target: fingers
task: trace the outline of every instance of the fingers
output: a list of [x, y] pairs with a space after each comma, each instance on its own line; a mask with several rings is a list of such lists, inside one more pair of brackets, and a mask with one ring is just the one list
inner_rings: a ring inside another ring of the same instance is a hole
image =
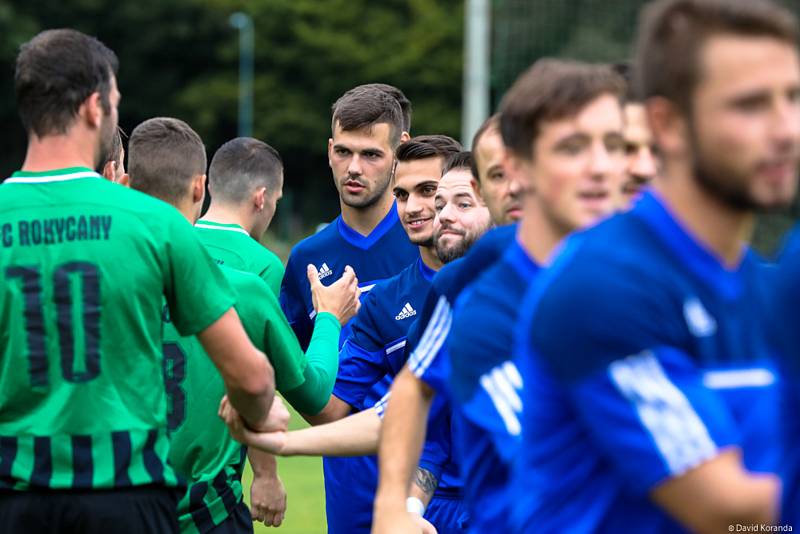
[[307, 265], [307, 277], [310, 285], [312, 289], [317, 285], [321, 284], [319, 277], [318, 269], [312, 264]]

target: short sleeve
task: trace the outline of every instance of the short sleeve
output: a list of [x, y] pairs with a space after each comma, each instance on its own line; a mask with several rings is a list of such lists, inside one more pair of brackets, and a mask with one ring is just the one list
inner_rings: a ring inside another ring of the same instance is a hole
[[236, 308], [244, 327], [250, 338], [258, 348], [266, 353], [275, 371], [276, 386], [279, 391], [291, 390], [304, 382], [305, 356], [281, 309], [276, 297], [262, 279], [248, 273], [237, 273], [240, 280], [237, 284], [238, 301]]
[[[301, 347], [305, 350], [310, 340], [313, 327], [312, 320], [308, 314], [304, 297], [306, 292], [301, 291], [301, 283], [308, 284], [306, 275], [305, 266], [300, 270], [295, 256], [290, 256], [280, 289], [280, 305]], [[298, 279], [302, 274], [302, 280]]]
[[[420, 322], [420, 339], [410, 354], [408, 364], [411, 371], [416, 377], [421, 379], [434, 389], [441, 392], [445, 387], [447, 376], [446, 357], [444, 353], [446, 349], [445, 342], [449, 334], [452, 323], [452, 312], [450, 304], [446, 297], [431, 290], [426, 300], [425, 310], [431, 309], [427, 323]], [[427, 317], [429, 313], [424, 313], [423, 318]]]
[[364, 399], [371, 387], [392, 370], [387, 366], [385, 348], [381, 341], [382, 337], [378, 320], [376, 316], [380, 311], [378, 306], [379, 294], [373, 290], [366, 298], [357, 316], [351, 323], [350, 333], [341, 350], [339, 369], [333, 395], [346, 402], [357, 410], [361, 410]]
[[235, 300], [233, 291], [219, 268], [199, 240], [191, 225], [176, 213], [166, 220], [164, 226], [165, 256], [163, 263], [166, 267], [164, 274], [165, 295], [170, 311], [172, 321], [179, 332], [185, 336], [197, 334], [212, 324], [233, 306]]
[[661, 347], [613, 361], [608, 367], [569, 386], [568, 395], [584, 427], [588, 429], [592, 440], [634, 492], [644, 494], [662, 481], [680, 475], [717, 455], [720, 448], [737, 445], [740, 440], [736, 424], [726, 405], [717, 393], [704, 385], [702, 373], [687, 355], [673, 348]]
[[280, 297], [282, 281], [285, 275], [284, 268], [279, 258], [273, 253], [267, 249], [265, 249], [265, 264], [259, 275], [267, 284], [267, 285], [276, 297]]

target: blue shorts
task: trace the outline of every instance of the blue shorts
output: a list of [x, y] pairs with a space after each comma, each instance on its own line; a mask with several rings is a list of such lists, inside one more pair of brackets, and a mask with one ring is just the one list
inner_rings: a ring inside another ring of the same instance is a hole
[[429, 504], [424, 515], [425, 519], [435, 526], [439, 534], [459, 534], [467, 532], [468, 528], [468, 514], [460, 496], [446, 496], [434, 495]]

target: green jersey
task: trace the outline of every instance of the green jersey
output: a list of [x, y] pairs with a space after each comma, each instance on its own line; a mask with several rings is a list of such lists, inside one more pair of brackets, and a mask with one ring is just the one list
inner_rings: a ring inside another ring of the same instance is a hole
[[[217, 415], [220, 400], [225, 392], [224, 382], [195, 336], [182, 338], [168, 321], [165, 327], [166, 382], [170, 398], [169, 423], [172, 434], [171, 462], [179, 473], [188, 479], [189, 487], [178, 507], [181, 532], [204, 532], [226, 519], [242, 498], [241, 476], [244, 457], [242, 447], [231, 438], [224, 423]], [[223, 271], [237, 295], [236, 310], [249, 337], [255, 346], [268, 355], [275, 371], [276, 387], [281, 392], [290, 391], [304, 382], [305, 357], [274, 295], [263, 280], [253, 274], [223, 267]], [[332, 320], [337, 321], [331, 314], [320, 314]]]
[[249, 235], [242, 227], [236, 224], [224, 224], [201, 219], [195, 225], [201, 240], [217, 263], [239, 270], [253, 273], [264, 279], [275, 296], [279, 296], [280, 288], [284, 273], [284, 267], [279, 257], [263, 246]]
[[166, 388], [163, 377], [162, 322], [162, 298], [167, 300], [175, 327], [185, 335], [197, 334], [222, 316], [235, 303], [232, 289], [187, 222], [174, 208], [154, 198], [107, 181], [87, 168], [71, 168], [40, 173], [17, 172], [0, 186], [0, 424], [0, 488], [23, 490], [29, 488], [115, 488], [151, 484], [175, 486], [178, 478], [167, 460], [169, 453]]

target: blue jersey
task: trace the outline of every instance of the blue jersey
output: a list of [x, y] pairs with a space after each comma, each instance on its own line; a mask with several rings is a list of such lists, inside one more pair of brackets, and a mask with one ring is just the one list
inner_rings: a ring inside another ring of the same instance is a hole
[[[418, 259], [396, 276], [376, 285], [365, 299], [358, 314], [351, 323], [351, 331], [340, 352], [340, 365], [333, 394], [358, 411], [371, 407], [386, 394], [394, 377], [402, 367], [406, 334], [424, 300], [435, 272]], [[346, 515], [328, 516], [329, 532], [367, 532], [371, 526], [373, 505], [378, 473], [376, 456], [360, 456], [341, 458], [324, 457], [323, 461], [327, 495], [346, 495], [348, 507]], [[444, 462], [441, 458], [432, 461]]]
[[[415, 260], [419, 254], [417, 247], [411, 244], [399, 220], [395, 205], [368, 236], [363, 236], [346, 225], [340, 216], [322, 230], [297, 244], [291, 252], [281, 286], [280, 303], [304, 350], [308, 347], [313, 329], [314, 310], [306, 270], [309, 264], [315, 265], [319, 272], [319, 277], [323, 284], [329, 285], [339, 279], [348, 265], [354, 269], [364, 296], [377, 283], [397, 274]], [[346, 326], [342, 330], [341, 343], [347, 338], [350, 329]]]
[[783, 391], [784, 403], [782, 407], [786, 412], [779, 418], [783, 423], [785, 457], [781, 470], [781, 477], [783, 481], [784, 501], [781, 508], [784, 514], [783, 523], [800, 525], [800, 450], [796, 447], [800, 436], [800, 421], [797, 416], [800, 405], [800, 330], [796, 325], [797, 308], [800, 301], [800, 226], [793, 232], [774, 273], [773, 309], [770, 323], [775, 330], [775, 337], [781, 357], [782, 369], [785, 378]]
[[516, 240], [501, 258], [462, 293], [455, 305], [451, 333], [447, 341], [449, 360], [449, 385], [453, 406], [454, 432], [454, 448], [463, 473], [464, 495], [470, 515], [470, 528], [475, 532], [512, 532], [507, 522], [507, 500], [503, 495], [510, 480], [512, 463], [517, 453], [521, 435], [519, 418], [522, 407], [520, 396], [521, 377], [512, 360], [516, 319], [526, 289], [540, 269]]
[[553, 266], [541, 273], [526, 294], [518, 325], [514, 356], [523, 380], [523, 436], [508, 495], [513, 497], [512, 525], [515, 532], [675, 532], [683, 529], [649, 500], [650, 490], [716, 456], [724, 447], [740, 447], [747, 470], [776, 473], [781, 454], [778, 429], [779, 378], [766, 337], [767, 286], [760, 260], [747, 250], [737, 268], [729, 269], [681, 227], [658, 197], [648, 192], [635, 207], [569, 239]]

